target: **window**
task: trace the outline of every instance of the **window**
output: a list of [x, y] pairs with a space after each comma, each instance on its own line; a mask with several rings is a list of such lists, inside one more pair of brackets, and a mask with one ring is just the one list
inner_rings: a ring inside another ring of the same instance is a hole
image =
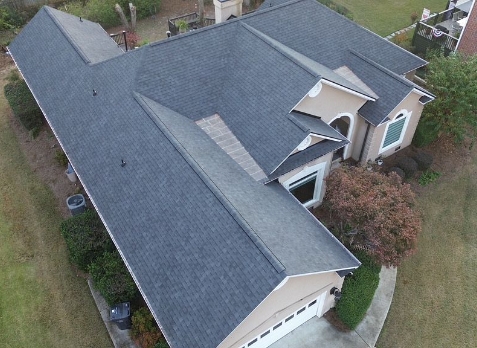
[[274, 326], [273, 329], [274, 330], [278, 329], [282, 324], [282, 322], [280, 322], [280, 323]]
[[305, 207], [309, 207], [320, 200], [321, 191], [326, 163], [319, 163], [321, 164], [314, 165], [310, 167], [306, 167], [301, 171], [283, 183], [283, 186], [289, 190]]
[[395, 117], [393, 120], [388, 122], [379, 153], [381, 153], [394, 147], [401, 144], [405, 135], [408, 123], [412, 112], [409, 112], [405, 110], [401, 110]]
[[262, 334], [261, 334], [260, 338], [262, 338], [269, 334], [270, 332], [270, 330], [267, 330], [267, 331]]
[[312, 301], [309, 305], [308, 303], [308, 307], [310, 307], [316, 304], [317, 302], [317, 300]]
[[258, 340], [258, 338], [256, 338], [249, 343], [248, 344], [247, 346], [249, 347], [256, 343]]
[[306, 307], [303, 307], [303, 308], [297, 311], [297, 315], [301, 314], [304, 310], [305, 312]]
[[293, 320], [294, 314], [292, 314], [292, 315], [285, 319], [285, 323], [291, 320], [292, 318]]

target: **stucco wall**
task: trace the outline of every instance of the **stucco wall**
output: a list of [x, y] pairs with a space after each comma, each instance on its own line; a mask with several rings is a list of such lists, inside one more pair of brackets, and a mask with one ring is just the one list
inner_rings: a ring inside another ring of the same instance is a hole
[[387, 123], [382, 124], [377, 127], [372, 126], [368, 135], [367, 143], [362, 160], [363, 165], [369, 160], [373, 161], [380, 156], [384, 158], [410, 145], [423, 110], [423, 106], [419, 101], [420, 95], [414, 92], [412, 92], [388, 115], [391, 120], [402, 110], [413, 111], [407, 127], [405, 135], [401, 144], [397, 144], [396, 146], [385, 151], [386, 152], [379, 153], [383, 138], [385, 134]]
[[[352, 94], [327, 85], [323, 83], [320, 93], [314, 98], [307, 96], [296, 106], [295, 110], [319, 117], [328, 124], [338, 116], [345, 115], [352, 118], [352, 135], [349, 140], [352, 142], [348, 145], [347, 155], [346, 158], [351, 156], [357, 160], [354, 154], [360, 150], [362, 144], [362, 140], [364, 136], [364, 132], [361, 128], [364, 123], [360, 116], [356, 113], [367, 100]], [[355, 149], [359, 146], [359, 150]]]
[[329, 310], [334, 304], [334, 296], [329, 294], [331, 288], [334, 286], [340, 289], [344, 279], [338, 276], [337, 272], [327, 272], [329, 273], [314, 274], [289, 277], [284, 285], [278, 289], [274, 290], [218, 347], [219, 348], [234, 348], [239, 347], [256, 337], [306, 304], [315, 299], [324, 292], [326, 292], [325, 303], [323, 309], [323, 313]]

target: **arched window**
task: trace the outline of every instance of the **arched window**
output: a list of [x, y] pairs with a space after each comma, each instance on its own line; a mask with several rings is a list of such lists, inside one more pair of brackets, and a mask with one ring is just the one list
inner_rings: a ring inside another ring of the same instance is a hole
[[386, 130], [382, 142], [379, 154], [401, 144], [404, 138], [406, 131], [412, 112], [408, 112], [407, 110], [402, 110], [396, 114], [393, 120], [389, 121], [386, 126]]

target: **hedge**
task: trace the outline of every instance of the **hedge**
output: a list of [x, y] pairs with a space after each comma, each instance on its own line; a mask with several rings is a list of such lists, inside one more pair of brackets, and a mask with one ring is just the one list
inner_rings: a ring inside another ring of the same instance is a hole
[[134, 282], [129, 272], [117, 251], [114, 252], [106, 252], [89, 265], [88, 270], [93, 281], [94, 286], [101, 294], [109, 305], [113, 305], [117, 303], [132, 301], [137, 296], [138, 291]]
[[131, 335], [136, 342], [143, 348], [154, 348], [161, 342], [162, 334], [152, 314], [147, 307], [142, 307], [135, 311], [132, 316], [132, 320]]
[[86, 212], [72, 217], [62, 222], [60, 228], [62, 234], [65, 239], [69, 252], [70, 261], [83, 271], [87, 271], [90, 264], [103, 255], [104, 251], [114, 251], [115, 248], [102, 222], [97, 214], [92, 210], [87, 210]]
[[353, 276], [347, 276], [342, 287], [342, 296], [336, 305], [336, 312], [343, 323], [351, 329], [355, 329], [358, 324], [362, 321], [373, 299], [377, 287], [379, 283], [379, 273], [381, 268], [373, 262], [371, 258], [363, 253], [356, 253], [357, 258], [363, 263], [356, 271], [353, 271]]
[[29, 131], [35, 131], [39, 130], [43, 123], [44, 118], [41, 110], [35, 100], [24, 80], [17, 80], [10, 82], [4, 86], [4, 94], [14, 114], [25, 128]]

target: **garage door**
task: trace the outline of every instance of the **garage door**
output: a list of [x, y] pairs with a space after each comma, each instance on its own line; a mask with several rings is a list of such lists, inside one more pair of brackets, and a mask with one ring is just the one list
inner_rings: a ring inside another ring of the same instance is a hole
[[321, 316], [322, 314], [324, 302], [326, 295], [326, 291], [317, 298], [299, 309], [271, 327], [261, 334], [240, 348], [265, 348], [269, 346], [310, 319], [317, 315]]

